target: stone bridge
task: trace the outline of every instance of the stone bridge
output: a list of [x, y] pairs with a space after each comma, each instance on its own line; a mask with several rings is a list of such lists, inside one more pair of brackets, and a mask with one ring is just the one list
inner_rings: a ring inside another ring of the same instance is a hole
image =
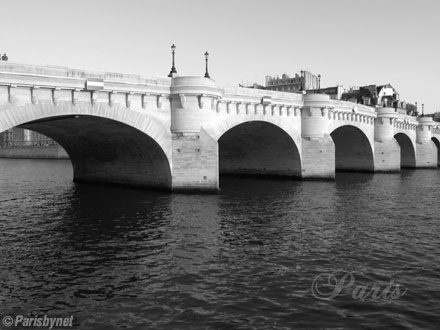
[[262, 175], [292, 177], [307, 179], [333, 179], [336, 171], [397, 172], [402, 168], [436, 168], [439, 163], [440, 128], [428, 117], [410, 117], [391, 108], [376, 108], [331, 99], [325, 94], [299, 94], [233, 87], [217, 86], [213, 79], [191, 76], [183, 76], [171, 78], [150, 78], [134, 75], [83, 71], [60, 67], [44, 67], [0, 62], [0, 132], [16, 126], [39, 132], [57, 141], [67, 152], [73, 165], [75, 181], [88, 181], [170, 189], [174, 191], [219, 191], [219, 174]]

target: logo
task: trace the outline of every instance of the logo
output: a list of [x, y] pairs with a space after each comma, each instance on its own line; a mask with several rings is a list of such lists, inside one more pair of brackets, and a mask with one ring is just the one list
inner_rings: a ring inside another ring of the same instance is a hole
[[74, 316], [62, 317], [51, 317], [47, 315], [5, 315], [1, 317], [1, 324], [6, 328], [15, 328], [13, 327], [27, 328], [28, 327], [33, 329], [37, 328], [44, 329], [52, 329], [69, 328], [74, 327]]
[[345, 296], [350, 295], [354, 299], [363, 301], [372, 300], [392, 301], [401, 298], [407, 291], [407, 289], [402, 288], [400, 284], [396, 283], [392, 279], [385, 283], [371, 280], [367, 281], [362, 281], [356, 282], [356, 278], [353, 272], [346, 272], [338, 277], [331, 273], [326, 273], [316, 276], [312, 283], [311, 291], [316, 298], [322, 300], [332, 300], [339, 296]]

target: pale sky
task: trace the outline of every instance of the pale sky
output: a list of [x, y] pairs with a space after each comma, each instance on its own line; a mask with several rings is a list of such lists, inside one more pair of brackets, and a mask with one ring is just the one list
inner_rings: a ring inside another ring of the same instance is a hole
[[425, 113], [440, 111], [438, 77], [440, 73], [440, 0], [370, 0], [366, 1], [348, 0], [261, 0], [176, 0], [172, 1], [126, 0], [0, 0], [0, 52], [8, 54], [10, 61], [29, 64], [67, 66], [72, 68], [138, 74], [154, 77], [167, 75], [171, 67], [170, 45], [176, 44], [176, 67], [179, 75], [204, 75], [204, 51], [210, 52], [210, 75], [220, 84], [237, 85], [242, 82], [263, 82], [266, 75], [294, 74], [304, 68], [322, 76], [321, 87], [340, 84], [346, 87], [373, 84], [390, 83], [399, 91], [402, 101], [425, 103]]

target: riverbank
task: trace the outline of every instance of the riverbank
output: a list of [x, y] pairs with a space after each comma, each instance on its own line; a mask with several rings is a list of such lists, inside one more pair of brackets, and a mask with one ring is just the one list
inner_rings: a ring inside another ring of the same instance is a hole
[[69, 159], [68, 155], [62, 147], [58, 145], [53, 146], [33, 146], [25, 147], [27, 146], [14, 147], [0, 148], [0, 158], [30, 159]]

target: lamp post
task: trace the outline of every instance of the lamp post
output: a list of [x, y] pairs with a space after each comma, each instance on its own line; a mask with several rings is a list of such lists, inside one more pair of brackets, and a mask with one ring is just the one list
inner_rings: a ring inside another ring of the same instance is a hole
[[300, 71], [301, 75], [301, 81], [300, 90], [303, 91], [304, 89], [304, 76], [303, 78], [304, 74], [304, 70], [302, 70]]
[[319, 73], [318, 78], [318, 91], [320, 94], [320, 84], [321, 76]]
[[206, 78], [210, 78], [210, 76], [208, 72], [208, 63], [209, 53], [206, 51], [204, 55], [205, 57], [205, 65], [206, 63], [205, 69], [205, 73], [204, 77]]
[[172, 54], [172, 67], [170, 72], [168, 76], [172, 78], [177, 72], [175, 66], [175, 53], [176, 47], [174, 44], [171, 46]]
[[422, 117], [424, 117], [424, 104], [422, 104]]

